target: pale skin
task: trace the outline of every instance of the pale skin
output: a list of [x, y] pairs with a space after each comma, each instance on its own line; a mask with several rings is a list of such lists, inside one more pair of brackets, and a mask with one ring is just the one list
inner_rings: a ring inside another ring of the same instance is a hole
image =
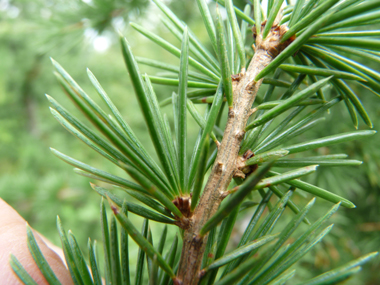
[[[27, 271], [37, 283], [43, 285], [48, 284], [35, 263], [29, 251], [27, 246], [26, 227], [27, 223], [13, 208], [0, 198], [0, 284], [23, 284], [13, 271], [9, 264], [10, 256], [11, 253], [15, 255]], [[61, 249], [55, 246], [47, 240], [34, 229], [33, 233], [41, 250], [49, 264], [62, 284], [73, 284], [69, 273], [60, 256], [61, 255], [63, 257]]]

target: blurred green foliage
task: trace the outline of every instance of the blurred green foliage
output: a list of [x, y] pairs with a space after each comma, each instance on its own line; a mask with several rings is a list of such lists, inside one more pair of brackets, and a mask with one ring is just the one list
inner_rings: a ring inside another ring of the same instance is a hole
[[[89, 238], [100, 239], [99, 214], [99, 197], [90, 187], [87, 178], [77, 176], [72, 169], [52, 155], [49, 150], [51, 146], [77, 159], [104, 170], [117, 174], [120, 170], [105, 160], [99, 160], [94, 152], [75, 139], [54, 120], [49, 111], [45, 93], [50, 94], [80, 118], [81, 114], [75, 112], [52, 75], [49, 57], [56, 58], [87, 92], [94, 93], [86, 76], [85, 67], [89, 67], [99, 80], [142, 142], [150, 141], [124, 65], [117, 41], [117, 29], [126, 35], [136, 55], [157, 59], [165, 58], [165, 62], [178, 64], [178, 60], [135, 33], [127, 24], [130, 19], [150, 29], [154, 29], [166, 39], [179, 46], [179, 42], [171, 36], [160, 21], [156, 7], [147, 0], [95, 0], [89, 1], [73, 0], [69, 1], [35, 0], [0, 0], [0, 163], [0, 196], [11, 205], [35, 228], [55, 243], [59, 244], [54, 217], [59, 214], [66, 228], [71, 228], [83, 248]], [[334, 216], [335, 228], [312, 254], [307, 255], [303, 260], [304, 274], [310, 277], [371, 251], [378, 250], [380, 243], [380, 194], [379, 172], [380, 168], [380, 136], [375, 136], [370, 139], [352, 142], [326, 149], [318, 149], [317, 154], [338, 153], [348, 153], [352, 159], [365, 160], [361, 167], [327, 168], [320, 167], [313, 177], [315, 183], [355, 202], [357, 209], [342, 209]], [[302, 136], [312, 138], [354, 130], [345, 106], [337, 106], [323, 123]], [[201, 39], [206, 37], [206, 31], [198, 14], [195, 1], [172, 1], [171, 7], [179, 17], [188, 23]], [[375, 130], [380, 124], [380, 110], [377, 106], [378, 98], [363, 87], [354, 91], [359, 95], [373, 120]], [[378, 284], [380, 273], [374, 269], [380, 265], [373, 262], [367, 273], [359, 275], [364, 279], [355, 284]], [[324, 202], [318, 202], [309, 219], [315, 219], [331, 205]], [[167, 98], [173, 90], [160, 86], [155, 86], [159, 99]], [[190, 118], [188, 138], [196, 138], [198, 128]], [[153, 233], [163, 226], [151, 223]], [[141, 71], [153, 74], [155, 70], [141, 67]], [[244, 7], [244, 1], [234, 1], [237, 6]], [[371, 67], [378, 70], [376, 63], [366, 63]], [[153, 147], [148, 142], [147, 149], [152, 151]], [[140, 218], [133, 216], [135, 222], [141, 222]], [[130, 252], [131, 256], [137, 256], [137, 247], [135, 252]], [[244, 211], [240, 218], [244, 221]], [[176, 233], [173, 226], [172, 236]], [[169, 114], [171, 106], [167, 106]]]

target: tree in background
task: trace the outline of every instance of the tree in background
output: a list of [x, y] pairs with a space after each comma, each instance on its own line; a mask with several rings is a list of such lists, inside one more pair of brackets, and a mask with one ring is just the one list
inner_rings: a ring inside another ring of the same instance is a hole
[[[165, 24], [177, 38], [182, 39], [182, 49], [178, 49], [138, 25], [132, 27], [180, 58], [180, 67], [137, 57], [137, 62], [160, 68], [173, 73], [141, 77], [127, 41], [122, 41], [125, 59], [162, 168], [157, 165], [130, 129], [93, 75], [89, 73], [90, 79], [110, 109], [113, 119], [100, 109], [58, 64], [54, 63], [59, 81], [67, 93], [113, 145], [105, 141], [66, 112], [54, 99], [50, 99], [55, 117], [75, 135], [129, 174], [138, 184], [101, 171], [55, 151], [58, 156], [79, 168], [77, 173], [128, 189], [127, 193], [152, 208], [153, 212], [136, 204], [125, 202], [106, 189], [94, 185], [97, 192], [111, 199], [111, 207], [123, 226], [122, 236], [129, 232], [141, 248], [136, 278], [141, 281], [146, 250], [150, 282], [166, 284], [170, 276], [176, 283], [196, 284], [202, 276], [202, 282], [214, 283], [219, 267], [228, 264], [216, 284], [229, 284], [242, 278], [241, 284], [281, 284], [294, 275], [285, 270], [301, 257], [330, 230], [331, 225], [319, 234], [314, 231], [336, 210], [337, 205], [310, 227], [290, 246], [281, 250], [282, 246], [303, 220], [307, 223], [306, 215], [314, 201], [301, 210], [289, 199], [296, 188], [333, 202], [341, 202], [343, 206], [353, 207], [351, 202], [319, 187], [295, 179], [315, 171], [315, 164], [326, 166], [358, 165], [358, 161], [345, 159], [346, 155], [293, 156], [296, 153], [327, 146], [331, 144], [372, 135], [373, 131], [356, 131], [314, 140], [288, 145], [288, 140], [323, 122], [320, 116], [341, 101], [345, 103], [355, 127], [358, 125], [357, 113], [370, 128], [372, 123], [362, 104], [346, 80], [353, 80], [378, 93], [377, 72], [345, 57], [345, 53], [353, 53], [366, 59], [377, 58], [376, 49], [378, 41], [371, 38], [378, 31], [334, 32], [338, 29], [372, 23], [377, 3], [370, 1], [327, 1], [322, 3], [298, 1], [294, 7], [288, 6], [283, 9], [282, 18], [277, 17], [283, 1], [269, 1], [267, 17], [259, 10], [260, 2], [254, 0], [254, 19], [250, 18], [249, 9], [235, 11], [230, 1], [226, 1], [228, 18], [226, 28], [218, 14], [215, 28], [204, 2], [198, 1], [216, 57], [205, 49], [183, 23], [161, 3], [156, 2], [169, 19]], [[149, 219], [176, 225], [183, 230], [184, 245], [181, 257], [175, 240], [165, 260], [161, 257], [162, 251], [151, 246], [147, 221], [141, 236], [115, 204]], [[161, 107], [171, 101], [174, 107], [174, 130], [175, 144], [172, 143], [170, 123], [161, 113], [151, 83], [178, 85], [178, 92], [169, 100], [162, 101]], [[106, 269], [106, 279], [117, 283], [128, 275], [125, 263], [120, 272], [119, 257], [111, 254], [119, 251], [109, 241], [103, 215]], [[233, 254], [223, 255], [238, 213], [256, 205], [251, 221]], [[186, 108], [201, 128], [191, 159], [186, 159]], [[350, 276], [371, 255], [314, 280], [309, 283], [337, 282]], [[264, 23], [254, 27], [255, 54], [248, 66], [244, 61], [249, 61], [244, 47], [247, 24]], [[268, 235], [275, 229], [285, 205], [297, 214], [278, 235]], [[64, 232], [60, 231], [67, 257], [78, 254], [73, 243], [65, 244]], [[228, 120], [224, 132], [220, 130], [223, 113], [221, 106], [228, 106]], [[193, 103], [208, 103], [205, 117], [201, 116]], [[80, 255], [72, 259], [71, 266], [85, 268]], [[111, 241], [117, 237], [115, 218], [111, 222]], [[294, 169], [281, 174], [268, 169], [285, 167]], [[266, 244], [267, 248], [258, 258], [255, 254], [260, 246]], [[269, 200], [273, 194], [281, 199], [273, 206]], [[261, 83], [270, 85], [264, 92], [258, 91]], [[260, 220], [266, 205], [271, 212]], [[237, 25], [236, 15], [244, 19], [241, 26]], [[204, 176], [209, 176], [201, 197]], [[173, 273], [180, 258], [177, 278]], [[258, 190], [258, 196], [249, 197], [254, 189]], [[285, 88], [278, 96], [275, 91], [278, 87]], [[246, 122], [251, 115], [255, 116], [246, 127]], [[294, 60], [293, 64], [283, 64], [285, 60]], [[188, 64], [197, 70], [188, 72]], [[273, 77], [261, 79], [273, 71]], [[250, 108], [255, 99], [255, 107]], [[198, 88], [191, 91], [186, 88]], [[212, 166], [211, 173], [206, 172]]]
[[[94, 1], [87, 3], [80, 1], [0, 1], [0, 47], [2, 58], [0, 66], [0, 154], [2, 163], [0, 167], [0, 195], [20, 211], [29, 222], [38, 224], [37, 228], [53, 239], [55, 235], [54, 223], [45, 218], [50, 215], [55, 216], [58, 208], [63, 219], [72, 219], [74, 228], [82, 228], [85, 221], [87, 231], [92, 232], [94, 220], [91, 214], [97, 211], [91, 206], [96, 202], [82, 191], [87, 183], [82, 182], [54, 161], [47, 150], [52, 141], [63, 144], [67, 137], [52, 121], [44, 119], [50, 115], [44, 95], [47, 91], [55, 93], [58, 89], [51, 75], [50, 55], [71, 63], [72, 71], [78, 70], [82, 66], [93, 60], [92, 41], [100, 37], [107, 37], [111, 43], [117, 39], [113, 25], [121, 29], [130, 18], [143, 17], [149, 1]], [[115, 65], [108, 72], [107, 82], [124, 91], [126, 86], [115, 86], [116, 80], [111, 78], [111, 73], [125, 71], [121, 63], [119, 68]], [[81, 153], [80, 144], [73, 142], [64, 145]], [[99, 66], [103, 64], [98, 58], [92, 66]], [[39, 211], [41, 207], [45, 209], [43, 214]], [[92, 156], [84, 151], [88, 159]], [[86, 239], [87, 234], [81, 238]]]

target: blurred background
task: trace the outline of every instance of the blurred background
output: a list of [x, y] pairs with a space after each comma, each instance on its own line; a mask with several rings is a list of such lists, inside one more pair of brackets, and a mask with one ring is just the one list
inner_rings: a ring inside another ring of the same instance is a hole
[[[89, 94], [97, 97], [86, 75], [86, 67], [91, 69], [137, 135], [150, 152], [155, 153], [133, 92], [120, 50], [118, 32], [126, 36], [136, 55], [178, 64], [178, 60], [153, 44], [128, 26], [129, 21], [134, 21], [158, 34], [179, 47], [180, 43], [175, 39], [160, 21], [161, 14], [154, 4], [146, 0], [0, 0], [0, 197], [11, 205], [36, 229], [56, 244], [60, 244], [55, 225], [55, 217], [59, 215], [66, 229], [72, 229], [84, 251], [88, 238], [100, 239], [99, 214], [99, 198], [89, 185], [89, 179], [76, 175], [69, 166], [51, 154], [49, 147], [53, 147], [66, 154], [96, 167], [117, 174], [120, 170], [104, 160], [61, 127], [50, 114], [45, 94], [49, 94], [81, 119], [80, 114], [65, 96], [54, 78], [49, 56], [58, 61]], [[319, 185], [349, 199], [357, 205], [357, 209], [341, 209], [333, 218], [336, 227], [313, 252], [305, 257], [297, 266], [301, 275], [308, 277], [313, 276], [361, 255], [380, 249], [380, 203], [379, 192], [380, 140], [378, 135], [368, 140], [347, 143], [318, 151], [325, 153], [348, 153], [351, 158], [365, 161], [360, 167], [320, 168], [316, 174], [308, 179]], [[299, 139], [312, 138], [355, 130], [342, 103], [326, 116], [326, 121], [306, 133]], [[181, 1], [164, 1], [197, 35], [205, 45], [210, 47], [207, 41], [207, 34], [199, 14], [195, 0]], [[380, 125], [380, 100], [367, 90], [355, 88], [374, 123], [374, 128], [378, 129]], [[353, 284], [379, 284], [380, 276], [378, 261], [365, 266], [366, 273], [359, 276]], [[309, 218], [313, 221], [332, 205], [319, 200]], [[155, 85], [159, 100], [167, 98], [175, 89]], [[199, 127], [189, 118], [189, 137], [196, 137]], [[242, 9], [249, 1], [237, 0], [233, 2]], [[156, 70], [141, 66], [141, 71], [153, 74]], [[153, 233], [163, 226], [151, 223]], [[162, 109], [171, 116], [171, 105]], [[366, 63], [376, 70], [380, 69], [375, 63]], [[133, 217], [140, 228], [141, 218]], [[300, 202], [304, 204], [306, 199], [297, 196]], [[212, 12], [216, 4], [210, 3]], [[130, 255], [137, 256], [137, 250]]]

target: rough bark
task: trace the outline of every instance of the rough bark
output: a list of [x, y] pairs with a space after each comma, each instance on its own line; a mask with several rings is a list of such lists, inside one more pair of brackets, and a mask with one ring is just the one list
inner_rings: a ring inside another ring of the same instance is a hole
[[255, 54], [246, 72], [243, 69], [239, 76], [234, 76], [233, 87], [233, 105], [229, 110], [227, 123], [214, 165], [198, 205], [195, 210], [193, 215], [190, 220], [190, 227], [184, 231], [184, 239], [180, 263], [177, 278], [178, 283], [185, 285], [197, 285], [200, 279], [199, 273], [205, 247], [207, 240], [207, 235], [203, 236], [199, 235], [200, 230], [206, 222], [217, 210], [225, 195], [225, 192], [232, 179], [234, 174], [237, 170], [236, 165], [241, 142], [244, 137], [245, 133], [244, 129], [251, 114], [251, 107], [255, 99], [262, 82], [262, 80], [256, 81], [254, 80], [258, 73], [264, 69], [285, 46], [279, 42], [281, 35], [284, 32], [282, 27], [275, 25], [266, 39], [262, 41], [259, 35], [256, 41], [256, 49]]

